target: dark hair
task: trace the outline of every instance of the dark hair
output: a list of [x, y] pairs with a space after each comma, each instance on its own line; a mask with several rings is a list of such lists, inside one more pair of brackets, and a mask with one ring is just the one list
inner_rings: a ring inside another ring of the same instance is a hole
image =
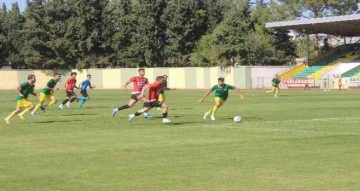
[[31, 75], [28, 75], [27, 79], [30, 80], [36, 77], [35, 76], [34, 74], [29, 74]]
[[224, 78], [222, 77], [221, 77], [217, 79], [219, 80], [217, 81], [221, 81], [224, 82]]
[[71, 72], [70, 76], [71, 74], [71, 76], [76, 75], [78, 74], [75, 72]]
[[87, 77], [91, 77], [90, 73], [89, 75], [88, 73]]
[[164, 78], [163, 76], [157, 76], [156, 79], [156, 81], [158, 81]]
[[138, 72], [142, 71], [146, 71], [145, 70], [144, 68], [140, 68], [139, 70], [138, 68]]
[[56, 72], [55, 74], [54, 72], [54, 76], [61, 75], [61, 73], [60, 72]]

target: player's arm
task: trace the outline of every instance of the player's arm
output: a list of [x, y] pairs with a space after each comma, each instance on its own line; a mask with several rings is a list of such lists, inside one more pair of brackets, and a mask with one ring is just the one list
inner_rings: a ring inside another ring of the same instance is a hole
[[145, 93], [146, 89], [149, 89], [151, 85], [144, 85], [144, 87], [143, 87], [141, 92], [139, 96], [139, 99], [143, 98]]
[[50, 87], [50, 82], [48, 82], [45, 88], [46, 89], [50, 91], [54, 91], [55, 87], [53, 88]]
[[234, 88], [234, 89], [238, 95], [243, 101], [244, 99], [244, 97], [240, 89], [235, 87]]
[[132, 82], [131, 81], [127, 81], [129, 82], [126, 82], [124, 86], [124, 90], [127, 91], [127, 89], [128, 85]]
[[69, 78], [64, 85], [65, 92], [67, 90], [69, 83]]
[[15, 89], [20, 97], [24, 97], [24, 96], [21, 92], [21, 84], [17, 86], [16, 87]]
[[203, 97], [199, 100], [199, 102], [203, 102], [204, 101], [206, 97], [208, 97], [213, 90], [211, 89], [205, 93]]
[[30, 92], [31, 95], [38, 96], [35, 92]]
[[83, 81], [79, 83], [78, 86], [79, 87], [81, 87], [83, 83]]
[[124, 90], [127, 91], [127, 88], [129, 84], [135, 81], [135, 77], [131, 77], [133, 78], [130, 78], [128, 82], [126, 82], [124, 86]]
[[89, 82], [89, 86], [92, 90], [93, 89], [97, 86], [91, 84], [91, 82]]
[[77, 88], [75, 89], [80, 90], [80, 86], [76, 86], [76, 81], [72, 83], [74, 83], [74, 88]]

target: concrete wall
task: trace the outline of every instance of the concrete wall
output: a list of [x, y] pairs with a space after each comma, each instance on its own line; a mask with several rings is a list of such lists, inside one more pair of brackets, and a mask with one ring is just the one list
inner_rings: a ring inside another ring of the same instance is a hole
[[[290, 68], [288, 67], [254, 67], [244, 66], [240, 67], [235, 67], [225, 68], [215, 67], [203, 68], [199, 67], [183, 68], [146, 68], [146, 76], [152, 83], [158, 75], [169, 75], [169, 87], [180, 89], [206, 89], [217, 83], [217, 77], [224, 77], [226, 83], [233, 85], [242, 89], [248, 89], [269, 87], [271, 79], [274, 75]], [[78, 73], [77, 80], [80, 82], [85, 79], [87, 74], [92, 74], [92, 83], [101, 89], [118, 89], [123, 87], [130, 77], [137, 75], [137, 68], [122, 68], [120, 69], [89, 69], [80, 71], [76, 70], [71, 70]], [[47, 81], [52, 78], [54, 71], [50, 70], [0, 70], [0, 89], [12, 89], [20, 83], [26, 81], [27, 75], [31, 74], [35, 74], [37, 78], [36, 87], [38, 89], [44, 87]], [[71, 71], [55, 71], [63, 74], [62, 80], [58, 85], [58, 87], [62, 88]], [[259, 84], [259, 78], [261, 78], [263, 82]]]

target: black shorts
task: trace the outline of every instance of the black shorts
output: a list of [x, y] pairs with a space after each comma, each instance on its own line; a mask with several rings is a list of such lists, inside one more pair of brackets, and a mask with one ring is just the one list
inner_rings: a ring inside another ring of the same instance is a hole
[[134, 93], [136, 94], [131, 94], [131, 99], [138, 101], [139, 100], [138, 97], [141, 93]]
[[66, 97], [77, 97], [76, 93], [73, 91], [66, 91]]
[[88, 97], [88, 94], [86, 88], [85, 90], [81, 90], [80, 92], [83, 97]]
[[145, 102], [144, 105], [144, 107], [150, 108], [157, 107], [161, 107], [162, 103], [157, 100], [155, 100], [153, 101]]

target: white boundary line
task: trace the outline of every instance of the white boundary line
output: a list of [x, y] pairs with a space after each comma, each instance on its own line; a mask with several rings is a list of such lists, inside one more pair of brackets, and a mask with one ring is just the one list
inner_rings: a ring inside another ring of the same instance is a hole
[[240, 127], [230, 127], [228, 128], [235, 129], [241, 129], [254, 130], [271, 131], [285, 132], [296, 133], [307, 133], [320, 134], [337, 135], [355, 135], [360, 136], [360, 133], [344, 133], [338, 132], [340, 133], [332, 132], [315, 131], [309, 130], [302, 130], [286, 129], [282, 129], [264, 128], [258, 128]]
[[[225, 128], [238, 129], [256, 130], [269, 131], [289, 132], [294, 133], [308, 133], [319, 134], [338, 135], [353, 135], [360, 136], [360, 133], [344, 133], [338, 132], [340, 133], [332, 132], [317, 131], [309, 130], [303, 130], [289, 129], [269, 128], [246, 127], [241, 127], [241, 123], [239, 123], [240, 126], [236, 127], [232, 126], [233, 127], [227, 127]], [[322, 118], [304, 119], [284, 120], [265, 121], [261, 121], [257, 122], [258, 121], [249, 122], [245, 122], [248, 123], [273, 123], [300, 122], [319, 121], [327, 121], [348, 120], [355, 121], [360, 120], [360, 117], [335, 117], [333, 118]]]

